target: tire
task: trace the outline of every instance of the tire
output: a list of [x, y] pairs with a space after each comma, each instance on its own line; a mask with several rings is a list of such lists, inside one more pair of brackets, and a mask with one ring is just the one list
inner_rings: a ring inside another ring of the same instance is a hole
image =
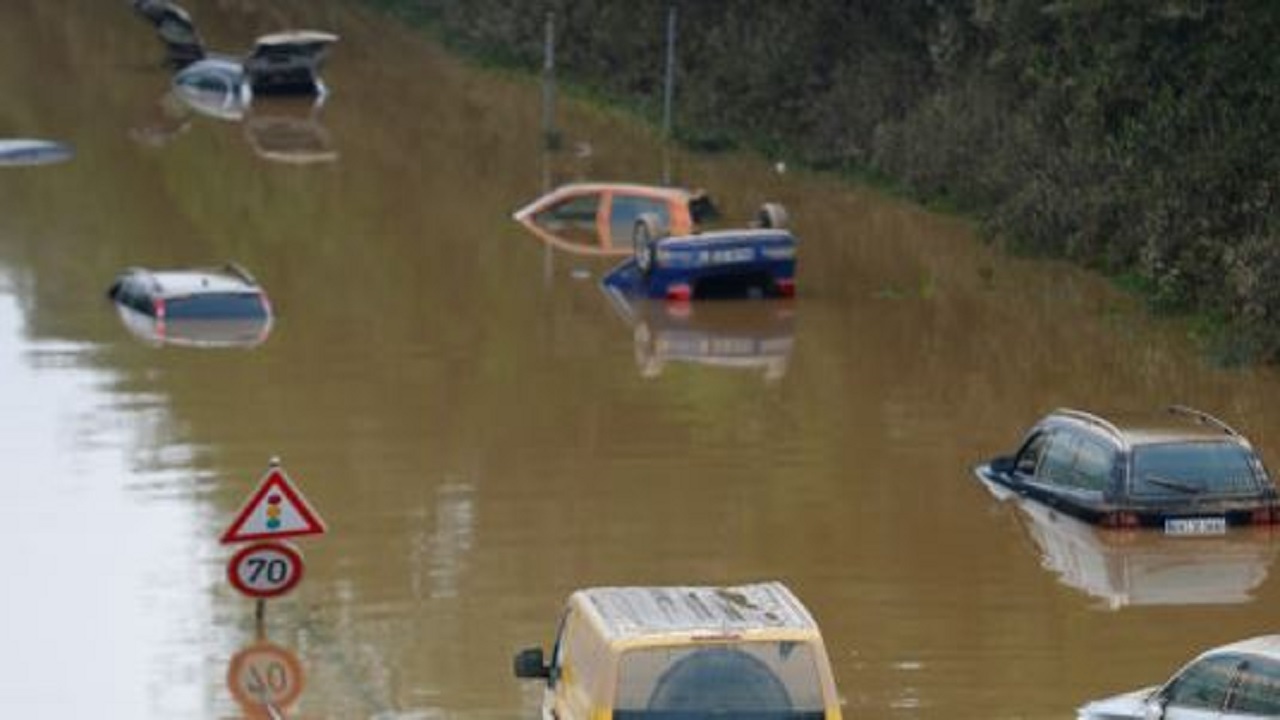
[[637, 266], [643, 275], [649, 274], [656, 263], [656, 256], [657, 244], [665, 234], [658, 216], [653, 213], [644, 213], [639, 216], [633, 228], [632, 238], [634, 255]]
[[769, 229], [787, 229], [789, 225], [789, 216], [784, 206], [779, 203], [773, 202], [766, 202], [760, 208], [757, 215], [757, 222], [759, 227]]

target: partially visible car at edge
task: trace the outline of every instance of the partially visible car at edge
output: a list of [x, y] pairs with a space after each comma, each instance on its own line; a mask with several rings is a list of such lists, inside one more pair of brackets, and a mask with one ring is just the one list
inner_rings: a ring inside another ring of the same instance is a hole
[[1078, 720], [1251, 720], [1280, 717], [1280, 635], [1266, 635], [1218, 647], [1203, 653], [1185, 666], [1163, 685], [1150, 687], [1090, 702], [1078, 709]]
[[1113, 528], [1156, 527], [1168, 534], [1196, 535], [1225, 533], [1227, 526], [1280, 523], [1280, 506], [1275, 485], [1250, 442], [1226, 423], [1202, 411], [1175, 404], [1161, 413], [1111, 420], [1081, 410], [1059, 409], [1042, 418], [1028, 433], [1014, 455], [998, 457], [975, 468], [977, 476], [1090, 523]]

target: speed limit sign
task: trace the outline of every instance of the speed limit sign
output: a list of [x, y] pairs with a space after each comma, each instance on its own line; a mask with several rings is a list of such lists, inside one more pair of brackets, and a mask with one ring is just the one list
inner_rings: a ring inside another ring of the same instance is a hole
[[233, 586], [247, 596], [258, 598], [270, 598], [285, 594], [300, 582], [304, 569], [302, 558], [298, 551], [286, 544], [279, 542], [259, 542], [243, 548], [232, 557], [227, 567], [228, 577]]
[[304, 676], [302, 666], [296, 657], [287, 649], [266, 641], [260, 641], [239, 651], [232, 659], [228, 667], [227, 682], [233, 696], [239, 705], [248, 712], [267, 707], [286, 708], [294, 703], [303, 690]]

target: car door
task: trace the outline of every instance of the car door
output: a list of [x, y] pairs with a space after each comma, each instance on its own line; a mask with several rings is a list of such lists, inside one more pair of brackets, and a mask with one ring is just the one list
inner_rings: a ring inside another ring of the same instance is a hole
[[616, 248], [631, 248], [635, 225], [640, 216], [647, 213], [657, 216], [660, 227], [667, 229], [671, 228], [671, 213], [667, 199], [620, 192], [616, 192], [611, 195], [608, 214], [609, 244]]
[[1164, 720], [1219, 720], [1226, 717], [1244, 717], [1224, 715], [1224, 711], [1229, 697], [1238, 680], [1238, 676], [1245, 659], [1236, 654], [1224, 654], [1202, 658], [1183, 669], [1159, 694], [1165, 705]]
[[570, 251], [578, 250], [585, 251], [597, 250], [606, 244], [600, 232], [600, 227], [603, 193], [592, 191], [574, 193], [538, 210], [530, 219], [533, 225], [544, 233], [543, 239]]
[[1253, 657], [1246, 660], [1239, 666], [1239, 674], [1230, 695], [1227, 712], [1222, 717], [1227, 720], [1256, 720], [1263, 717], [1280, 717], [1280, 662], [1273, 659]]

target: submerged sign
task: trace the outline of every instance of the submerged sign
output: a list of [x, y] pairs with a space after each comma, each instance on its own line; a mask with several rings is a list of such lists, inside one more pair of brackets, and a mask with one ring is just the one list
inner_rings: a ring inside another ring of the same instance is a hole
[[324, 534], [327, 529], [319, 516], [277, 463], [273, 462], [257, 488], [249, 497], [219, 541], [225, 544], [250, 541]]

